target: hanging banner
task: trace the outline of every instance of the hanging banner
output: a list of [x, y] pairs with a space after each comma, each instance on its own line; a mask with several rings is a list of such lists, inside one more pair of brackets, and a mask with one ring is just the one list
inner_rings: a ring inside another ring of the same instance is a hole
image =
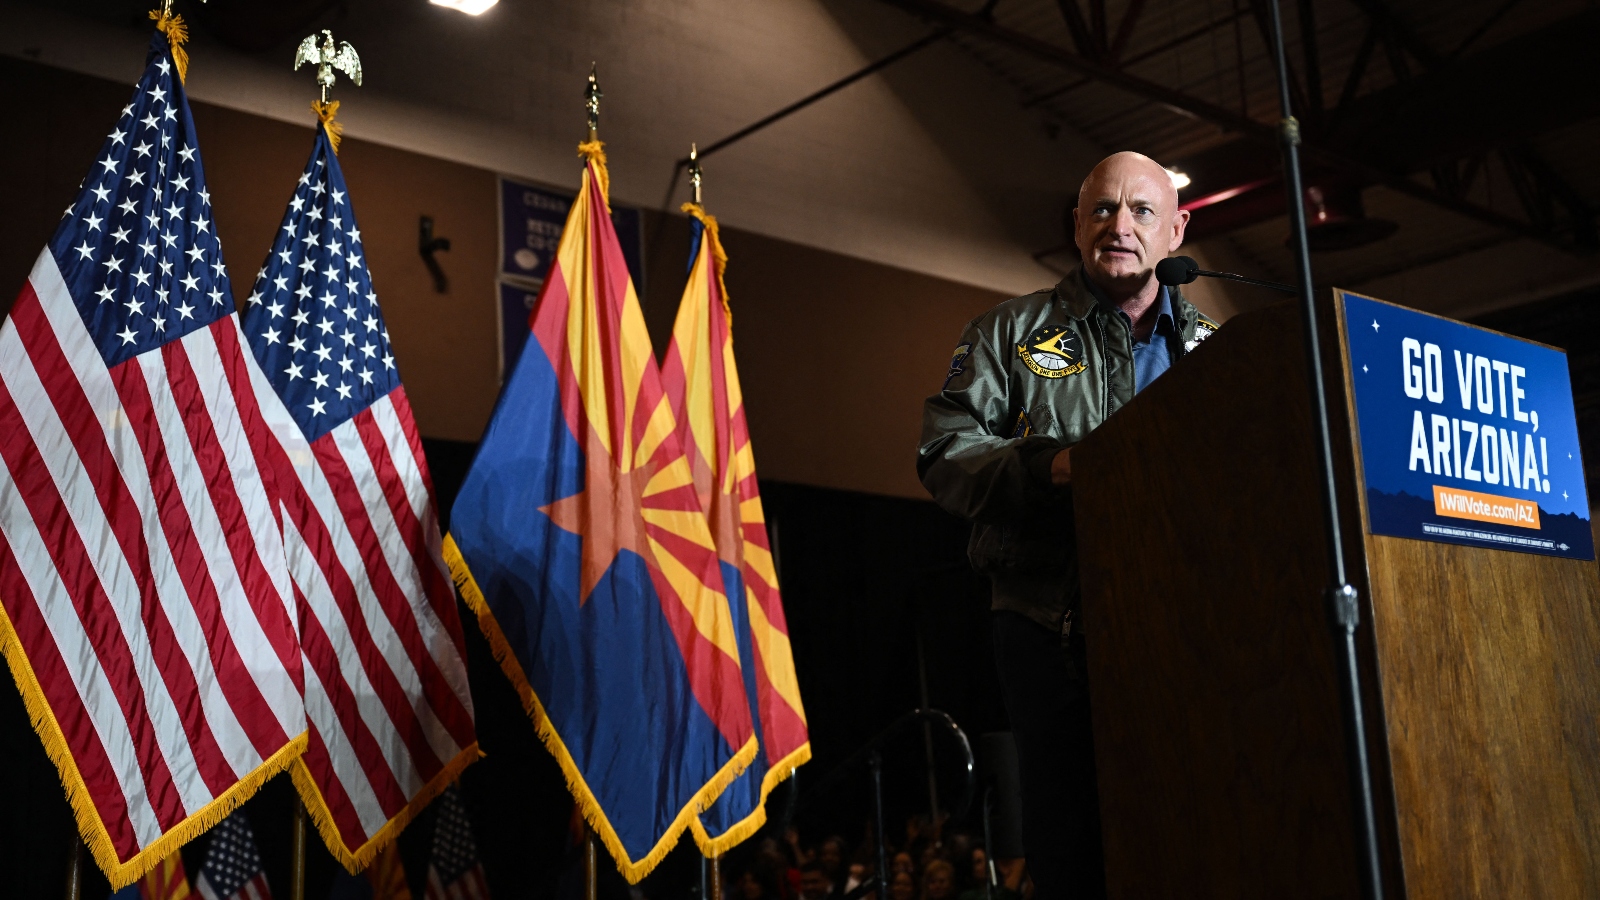
[[[499, 303], [501, 326], [501, 372], [509, 372], [528, 337], [528, 316], [551, 265], [575, 194], [501, 177], [500, 182], [501, 244]], [[629, 273], [641, 297], [644, 290], [642, 216], [639, 209], [613, 203], [611, 216]]]
[[1565, 353], [1554, 348], [1338, 290], [1343, 308], [1371, 533], [1579, 559], [1595, 558], [1571, 383]]

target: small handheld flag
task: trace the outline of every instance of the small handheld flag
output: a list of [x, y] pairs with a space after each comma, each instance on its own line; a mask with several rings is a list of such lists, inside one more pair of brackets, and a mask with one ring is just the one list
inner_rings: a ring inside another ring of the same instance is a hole
[[205, 900], [271, 900], [272, 896], [249, 821], [241, 810], [225, 818], [211, 833], [206, 858], [195, 886], [197, 894]]
[[441, 794], [437, 802], [437, 818], [428, 873], [425, 900], [489, 900], [490, 895], [482, 866], [478, 858], [476, 844], [458, 786], [453, 785]]
[[195, 895], [187, 878], [181, 853], [175, 852], [164, 859], [137, 881], [112, 894], [110, 900], [191, 900]]

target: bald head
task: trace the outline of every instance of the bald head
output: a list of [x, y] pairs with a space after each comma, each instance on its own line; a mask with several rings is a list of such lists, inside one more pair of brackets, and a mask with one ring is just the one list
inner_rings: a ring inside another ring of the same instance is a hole
[[1126, 150], [1107, 157], [1096, 166], [1082, 184], [1074, 213], [1075, 241], [1083, 258], [1086, 276], [1115, 300], [1155, 291], [1154, 265], [1181, 246], [1189, 212], [1180, 209], [1177, 193], [1166, 170], [1148, 156]]

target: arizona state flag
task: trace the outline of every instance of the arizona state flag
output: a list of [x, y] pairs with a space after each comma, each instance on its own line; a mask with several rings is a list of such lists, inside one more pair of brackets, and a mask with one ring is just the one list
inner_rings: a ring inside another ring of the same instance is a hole
[[663, 385], [672, 404], [680, 438], [688, 455], [697, 493], [711, 525], [734, 618], [748, 702], [762, 749], [747, 771], [692, 824], [696, 842], [706, 855], [720, 855], [758, 830], [765, 821], [764, 801], [772, 788], [810, 758], [808, 735], [760, 496], [731, 335], [731, 317], [722, 274], [727, 260], [720, 242], [716, 220], [696, 204], [685, 204], [694, 234], [690, 272], [663, 368]]
[[587, 165], [547, 280], [532, 313], [530, 341], [514, 366], [453, 509], [445, 553], [455, 579], [548, 748], [558, 760], [581, 809], [630, 882], [640, 880], [670, 850], [683, 830], [748, 764], [758, 751], [740, 670], [740, 652], [714, 545], [665, 396], [640, 307], [609, 215], [605, 161], [599, 141], [579, 146]]

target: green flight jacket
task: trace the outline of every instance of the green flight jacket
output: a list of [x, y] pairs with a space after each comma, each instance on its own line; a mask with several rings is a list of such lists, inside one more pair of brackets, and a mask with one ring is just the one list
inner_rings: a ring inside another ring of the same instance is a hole
[[[969, 323], [955, 351], [942, 391], [926, 399], [917, 467], [921, 481], [941, 508], [975, 523], [968, 550], [972, 565], [992, 578], [992, 608], [1015, 611], [1065, 634], [1073, 627], [1080, 593], [1071, 489], [1052, 487], [1049, 468], [1057, 451], [1077, 443], [1135, 396], [1135, 373], [1131, 332], [1123, 315], [1090, 292], [1079, 267], [1053, 288], [1005, 301]], [[1171, 347], [1175, 362], [1219, 327], [1182, 297], [1177, 288], [1168, 288], [1175, 323]]]

